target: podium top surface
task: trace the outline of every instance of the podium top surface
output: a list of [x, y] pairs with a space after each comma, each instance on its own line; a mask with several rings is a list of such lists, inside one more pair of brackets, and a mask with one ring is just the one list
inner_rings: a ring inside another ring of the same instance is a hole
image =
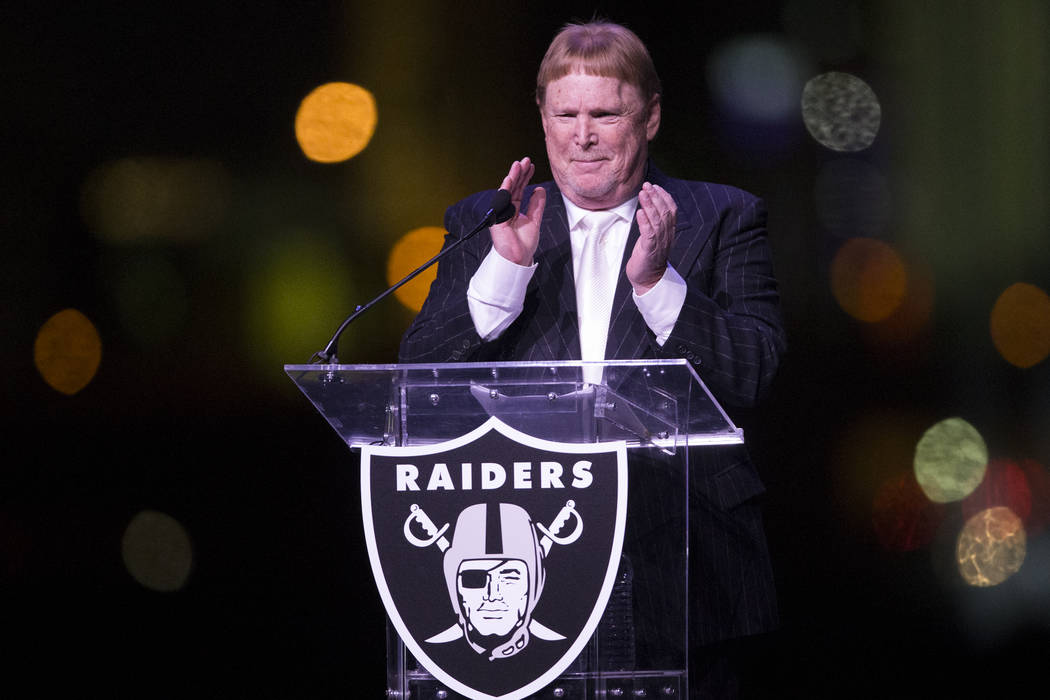
[[285, 364], [285, 371], [351, 448], [368, 444], [413, 445], [433, 443], [461, 436], [495, 416], [515, 428], [542, 439], [564, 442], [589, 442], [624, 439], [631, 446], [653, 445], [673, 450], [686, 445], [743, 443], [743, 436], [686, 360], [646, 360], [403, 364]]

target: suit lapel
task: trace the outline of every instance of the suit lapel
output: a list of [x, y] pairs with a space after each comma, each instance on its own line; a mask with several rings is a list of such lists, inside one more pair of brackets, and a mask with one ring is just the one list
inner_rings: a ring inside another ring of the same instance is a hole
[[[634, 359], [649, 356], [652, 340], [652, 335], [632, 298], [632, 288], [625, 274], [626, 264], [640, 235], [636, 216], [632, 224], [620, 267], [620, 275], [613, 306], [606, 355], [610, 359]], [[684, 277], [693, 265], [708, 236], [698, 235], [694, 229], [698, 221], [703, 222], [703, 216], [696, 210], [694, 200], [687, 189], [679, 186], [678, 182], [666, 176], [650, 163], [646, 181], [660, 186], [671, 194], [677, 205], [675, 241], [669, 254], [669, 263]]]
[[606, 348], [606, 358], [611, 359], [631, 359], [644, 356], [649, 343], [647, 327], [632, 297], [632, 287], [625, 273], [626, 264], [640, 235], [636, 217], [632, 222], [621, 261], [616, 289], [610, 319]]
[[577, 310], [571, 244], [565, 207], [559, 190], [551, 183], [548, 187], [547, 201], [541, 226], [537, 255], [539, 268], [537, 276], [547, 288], [556, 290], [556, 296], [540, 295], [540, 303], [545, 305], [544, 313], [536, 318], [547, 318], [548, 327], [534, 328], [535, 335], [543, 339], [543, 354], [549, 359], [578, 359], [581, 353], [578, 329]]

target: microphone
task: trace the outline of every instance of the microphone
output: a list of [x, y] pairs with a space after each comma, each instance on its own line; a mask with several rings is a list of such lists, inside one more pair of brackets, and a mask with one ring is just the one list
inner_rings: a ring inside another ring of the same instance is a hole
[[[510, 194], [507, 190], [499, 189], [493, 195], [490, 201], [490, 207], [479, 227], [502, 223], [508, 220], [514, 216], [516, 212], [516, 208], [512, 205]], [[477, 232], [473, 231], [465, 236], [466, 238]]]
[[314, 354], [311, 359], [310, 364], [338, 364], [337, 351], [338, 340], [347, 327], [362, 314], [397, 289], [437, 262], [444, 256], [486, 227], [504, 222], [514, 217], [517, 211], [507, 190], [499, 189], [494, 192], [490, 200], [489, 208], [476, 226], [453, 243], [440, 251], [433, 257], [376, 297], [364, 305], [358, 305], [353, 313], [344, 320], [324, 349]]

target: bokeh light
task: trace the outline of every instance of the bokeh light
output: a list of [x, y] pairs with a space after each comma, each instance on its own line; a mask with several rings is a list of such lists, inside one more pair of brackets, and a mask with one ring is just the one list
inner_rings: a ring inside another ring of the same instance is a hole
[[982, 511], [998, 506], [1007, 507], [1024, 522], [1028, 523], [1032, 510], [1032, 496], [1025, 474], [1015, 461], [1001, 458], [989, 460], [985, 476], [977, 489], [963, 500], [961, 506], [963, 517], [970, 518]]
[[342, 82], [332, 82], [317, 87], [303, 99], [295, 117], [295, 135], [302, 150], [308, 159], [323, 163], [333, 163], [347, 160], [361, 152], [371, 140], [377, 124], [377, 111], [375, 99], [369, 91], [358, 85]]
[[750, 35], [735, 38], [716, 48], [708, 59], [706, 75], [714, 109], [716, 133], [725, 141], [725, 152], [736, 157], [751, 156], [753, 162], [767, 165], [792, 152], [804, 135], [800, 122], [797, 107], [805, 77], [811, 73], [808, 57], [799, 51], [797, 44], [774, 35]]
[[970, 586], [985, 587], [998, 585], [1020, 570], [1026, 556], [1026, 535], [1021, 519], [1007, 507], [998, 506], [984, 510], [968, 519], [957, 540], [956, 555], [960, 575]]
[[[836, 439], [831, 457], [834, 501], [844, 517], [866, 531], [871, 531], [874, 517], [881, 521], [895, 519], [896, 515], [884, 510], [878, 514], [873, 513], [873, 505], [878, 500], [880, 510], [887, 508], [892, 500], [904, 500], [906, 493], [891, 493], [895, 486], [887, 486], [912, 467], [915, 442], [929, 421], [929, 416], [912, 413], [909, 406], [880, 410], [870, 410], [850, 421]], [[891, 530], [897, 526], [880, 521], [879, 530]]]
[[925, 547], [932, 541], [944, 517], [944, 506], [926, 498], [912, 472], [907, 472], [883, 483], [876, 493], [873, 503], [873, 527], [878, 540], [884, 549], [898, 552], [912, 551]]
[[[286, 379], [275, 369], [287, 363], [305, 362], [328, 341], [342, 319], [353, 310], [354, 292], [346, 264], [335, 245], [315, 233], [300, 231], [279, 239], [264, 243], [247, 264], [246, 313], [244, 318], [248, 343], [246, 350], [261, 368], [271, 370], [266, 374], [277, 382]], [[340, 352], [348, 348], [356, 336], [351, 328], [340, 340]]]
[[99, 166], [86, 180], [81, 193], [81, 211], [86, 223], [101, 239], [114, 243], [155, 238], [178, 241], [194, 240], [211, 232], [222, 223], [228, 212], [231, 195], [231, 181], [226, 169], [219, 163], [209, 160], [134, 157], [122, 159]]
[[[934, 284], [928, 267], [909, 260], [905, 262], [907, 283], [904, 297], [892, 313], [879, 321], [864, 324], [862, 328], [863, 337], [875, 347], [885, 349], [893, 348], [894, 352], [882, 352], [877, 356], [882, 360], [899, 365], [906, 362], [921, 360], [921, 353], [908, 354], [903, 352], [904, 346], [922, 337], [922, 332], [929, 327], [934, 305]], [[921, 350], [921, 344], [915, 343], [915, 347]]]
[[1042, 533], [1050, 526], [1050, 470], [1038, 461], [1030, 458], [1018, 459], [1018, 464], [1025, 477], [1031, 497], [1031, 511], [1025, 522], [1027, 532], [1031, 535]]
[[851, 74], [840, 72], [828, 72], [810, 79], [802, 89], [802, 116], [807, 129], [813, 138], [822, 145], [834, 151], [851, 152], [863, 150], [872, 145], [879, 131], [881, 120], [881, 106], [873, 90], [861, 79]]
[[983, 437], [971, 424], [961, 418], [955, 417], [938, 422], [927, 430], [916, 445], [914, 459], [914, 469], [917, 480], [927, 497], [936, 502], [945, 503], [961, 500], [973, 492], [984, 478], [988, 461], [988, 451]]
[[857, 319], [869, 323], [884, 320], [897, 310], [904, 298], [907, 290], [907, 275], [905, 263], [893, 247], [883, 241], [867, 238], [854, 238], [845, 242], [837, 251], [832, 261], [830, 271], [830, 282], [832, 294], [844, 312]]
[[1043, 361], [1050, 353], [1050, 296], [1039, 287], [1025, 283], [1015, 283], [1006, 289], [998, 298], [992, 310], [990, 320], [990, 332], [995, 347], [1006, 361], [1020, 368], [1029, 368]]
[[34, 362], [39, 372], [47, 384], [63, 394], [74, 395], [87, 386], [95, 376], [101, 361], [102, 345], [100, 335], [92, 322], [82, 313], [75, 309], [66, 309], [55, 314], [44, 323], [38, 332], [34, 346]]
[[[446, 232], [442, 227], [429, 226], [412, 230], [399, 239], [392, 249], [387, 262], [387, 280], [389, 287], [395, 284], [439, 252]], [[416, 312], [420, 310], [436, 274], [437, 266], [433, 265], [394, 292], [395, 296], [402, 304]]]
[[160, 592], [170, 592], [179, 590], [184, 587], [191, 573], [193, 562], [193, 550], [190, 538], [184, 527], [173, 516], [154, 510], [144, 510], [135, 515], [126, 527], [122, 540], [122, 556], [126, 569], [133, 578], [146, 588]]
[[781, 38], [770, 36], [750, 36], [735, 39], [717, 48], [708, 65], [708, 79], [717, 105], [723, 110], [752, 121], [777, 121], [793, 116], [802, 87], [802, 59], [790, 45]]

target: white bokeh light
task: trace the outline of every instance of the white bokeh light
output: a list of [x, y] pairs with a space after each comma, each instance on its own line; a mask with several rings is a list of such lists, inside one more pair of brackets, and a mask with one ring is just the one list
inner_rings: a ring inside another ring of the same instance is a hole
[[708, 63], [708, 78], [714, 100], [722, 111], [749, 121], [766, 122], [787, 120], [794, 117], [802, 87], [806, 61], [790, 43], [775, 37], [758, 35], [734, 39], [716, 50]]
[[871, 146], [877, 136], [881, 122], [881, 106], [875, 92], [861, 79], [851, 74], [839, 72], [828, 72], [815, 77], [807, 82], [802, 92], [802, 116], [807, 129], [812, 137], [822, 145], [832, 150], [842, 152], [853, 152], [863, 150]]

